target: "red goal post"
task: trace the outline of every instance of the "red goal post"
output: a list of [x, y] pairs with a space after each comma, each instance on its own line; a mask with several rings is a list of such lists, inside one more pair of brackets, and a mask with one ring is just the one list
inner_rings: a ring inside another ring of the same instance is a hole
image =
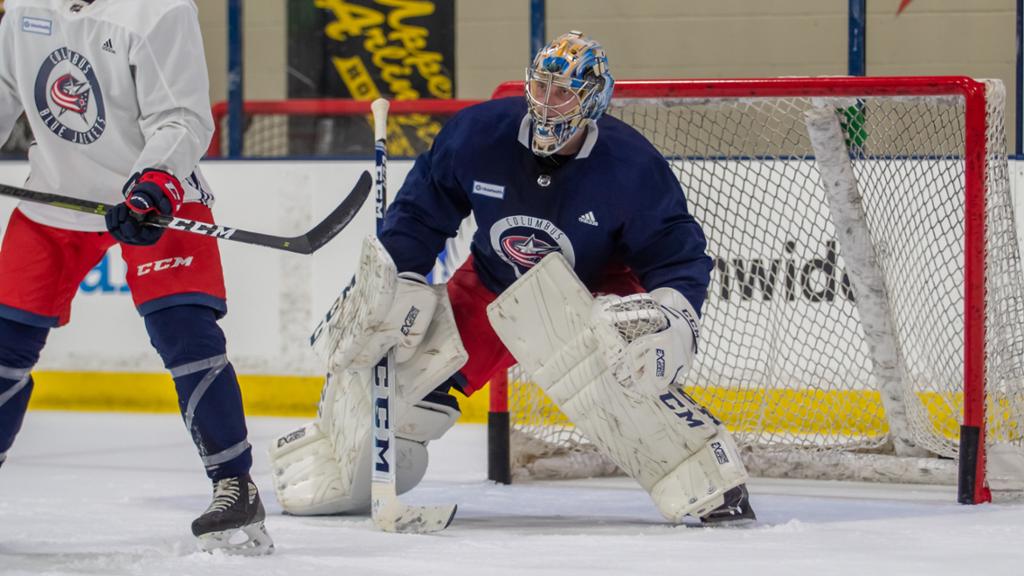
[[[1022, 300], [1019, 249], [1010, 201], [1003, 118], [1005, 93], [1000, 83], [961, 77], [833, 77], [708, 80], [619, 81], [610, 113], [634, 125], [674, 164], [695, 216], [706, 226], [710, 251], [720, 251], [706, 308], [700, 358], [684, 385], [733, 429], [757, 473], [762, 455], [767, 469], [787, 476], [823, 465], [810, 475], [827, 479], [840, 464], [851, 463], [857, 479], [860, 457], [890, 456], [915, 460], [915, 464], [894, 464], [888, 480], [928, 482], [947, 461], [957, 461], [958, 501], [969, 503], [990, 501], [990, 449], [1017, 459], [1024, 454], [1024, 382], [1022, 378]], [[861, 224], [874, 243], [866, 256], [885, 296], [879, 308], [867, 310], [869, 298], [855, 292], [864, 285], [845, 258], [851, 250], [835, 240], [836, 232], [804, 116], [810, 108], [832, 109], [849, 153], [845, 161], [854, 176], [848, 185], [863, 194]], [[560, 449], [581, 453], [585, 438], [565, 439], [573, 430], [548, 414], [551, 404], [534, 390], [517, 399], [516, 384], [529, 382], [528, 375], [511, 371], [507, 397], [502, 386], [492, 386], [491, 478], [507, 482], [517, 469], [530, 469], [515, 453], [518, 435], [549, 457]], [[492, 97], [522, 95], [523, 82], [501, 84]], [[879, 322], [887, 329], [864, 340], [865, 324]], [[801, 239], [825, 247], [823, 252], [799, 248]]]

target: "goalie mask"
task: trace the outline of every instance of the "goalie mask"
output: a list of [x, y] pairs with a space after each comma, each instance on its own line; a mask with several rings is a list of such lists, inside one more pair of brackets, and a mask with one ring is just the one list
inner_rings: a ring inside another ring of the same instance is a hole
[[539, 156], [548, 156], [557, 152], [590, 121], [596, 121], [608, 107], [611, 98], [614, 81], [609, 69], [606, 55], [601, 45], [577, 31], [572, 31], [557, 38], [538, 52], [527, 71], [525, 92], [532, 123], [532, 151]]

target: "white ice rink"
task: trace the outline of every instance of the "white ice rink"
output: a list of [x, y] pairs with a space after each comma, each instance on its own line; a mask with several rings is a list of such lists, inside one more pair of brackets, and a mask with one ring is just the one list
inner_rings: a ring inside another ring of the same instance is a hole
[[267, 527], [278, 546], [274, 555], [255, 559], [198, 553], [189, 531], [190, 521], [208, 505], [210, 488], [178, 416], [167, 415], [99, 414], [33, 411], [0, 473], [0, 574], [7, 575], [309, 575], [538, 575], [581, 576], [630, 574], [779, 576], [876, 575], [1024, 575], [1024, 504], [956, 505], [953, 487], [885, 487], [861, 484], [758, 480], [750, 484], [759, 525], [745, 529], [712, 529], [667, 526], [641, 489], [624, 478], [502, 486], [486, 482], [485, 431], [482, 426], [460, 425], [431, 447], [432, 465], [423, 484], [404, 498], [411, 502], [457, 502], [460, 509], [451, 527], [439, 535], [396, 535], [377, 532], [366, 517], [303, 518], [282, 516], [270, 486], [265, 446], [271, 437], [301, 422], [293, 419], [250, 418], [250, 439], [256, 447], [254, 473], [268, 509]]

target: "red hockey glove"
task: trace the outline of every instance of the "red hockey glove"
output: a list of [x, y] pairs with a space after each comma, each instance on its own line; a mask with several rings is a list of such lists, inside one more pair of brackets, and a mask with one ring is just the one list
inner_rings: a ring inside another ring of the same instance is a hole
[[178, 179], [171, 174], [157, 169], [147, 169], [132, 176], [125, 185], [123, 191], [125, 202], [114, 207], [105, 217], [108, 231], [119, 241], [135, 245], [150, 245], [156, 243], [164, 233], [164, 228], [144, 225], [145, 217], [153, 212], [167, 216], [173, 216], [180, 208], [184, 199], [184, 189]]

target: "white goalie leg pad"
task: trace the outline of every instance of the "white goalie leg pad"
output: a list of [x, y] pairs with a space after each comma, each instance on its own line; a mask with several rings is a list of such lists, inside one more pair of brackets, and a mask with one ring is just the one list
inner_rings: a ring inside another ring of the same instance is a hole
[[[369, 492], [369, 472], [361, 478], [356, 476], [355, 471], [369, 465], [369, 455], [337, 450], [333, 436], [336, 406], [343, 402], [351, 411], [363, 407], [369, 415], [369, 386], [365, 371], [328, 374], [321, 397], [320, 414], [317, 420], [277, 438], [271, 446], [269, 455], [274, 488], [279, 502], [286, 513], [300, 515], [333, 514], [354, 510], [353, 494]], [[349, 438], [353, 450], [359, 441], [368, 442], [369, 425], [353, 426]]]
[[688, 515], [700, 517], [723, 503], [724, 492], [745, 482], [748, 477], [729, 432], [675, 385], [659, 395], [641, 394], [613, 374], [612, 364], [622, 357], [624, 344], [607, 322], [590, 322], [593, 298], [559, 254], [549, 255], [504, 292], [487, 309], [494, 330], [524, 368], [576, 426], [578, 430], [647, 491], [664, 517], [676, 523]]
[[287, 512], [307, 515], [331, 513], [338, 505], [335, 500], [345, 495], [337, 471], [338, 465], [333, 453], [332, 445], [323, 434], [316, 422], [311, 422], [277, 438], [272, 444], [269, 450], [274, 487], [277, 499]]
[[[369, 509], [372, 452], [370, 448], [371, 421], [369, 371], [363, 370], [329, 373], [322, 395], [317, 421], [277, 438], [270, 450], [274, 485], [278, 500], [287, 513], [299, 515], [348, 513], [364, 512]], [[426, 471], [426, 442], [439, 437], [458, 419], [458, 409], [449, 410], [422, 399], [453, 374], [466, 362], [467, 355], [459, 337], [444, 286], [434, 287], [440, 305], [421, 343], [410, 360], [397, 365], [396, 417], [397, 491], [401, 493], [413, 489]]]
[[651, 496], [665, 517], [678, 523], [687, 515], [701, 517], [724, 504], [724, 493], [730, 489], [745, 483], [749, 477], [732, 434], [717, 419], [685, 393], [681, 387], [674, 387], [658, 397], [664, 409], [668, 409], [684, 424], [683, 429], [702, 428], [701, 434], [713, 426], [715, 432], [695, 448], [691, 441], [701, 436], [686, 439], [684, 433], [677, 434], [693, 452], [667, 475], [659, 480], [650, 490]]
[[329, 361], [328, 369], [332, 371], [364, 368], [374, 365], [392, 347], [396, 347], [396, 362], [406, 362], [424, 337], [437, 305], [437, 291], [416, 274], [398, 274], [392, 259], [377, 238], [369, 235], [363, 242], [358, 269], [352, 281], [326, 315], [325, 321], [317, 329], [311, 337], [315, 350]]

